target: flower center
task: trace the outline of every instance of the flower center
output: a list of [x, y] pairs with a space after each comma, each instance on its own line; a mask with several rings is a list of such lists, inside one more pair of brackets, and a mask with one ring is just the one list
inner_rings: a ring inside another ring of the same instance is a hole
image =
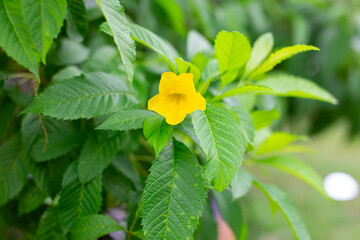
[[175, 104], [178, 105], [180, 105], [182, 101], [183, 102], [184, 102], [186, 98], [186, 95], [181, 93], [172, 93], [174, 94], [169, 94], [168, 97], [169, 101], [170, 101]]

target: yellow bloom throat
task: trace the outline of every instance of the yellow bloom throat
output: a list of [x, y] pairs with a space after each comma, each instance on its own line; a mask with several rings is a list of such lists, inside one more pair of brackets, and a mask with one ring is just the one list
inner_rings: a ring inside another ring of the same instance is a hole
[[184, 73], [177, 76], [174, 72], [164, 72], [161, 77], [159, 87], [159, 93], [153, 97], [148, 101], [148, 109], [156, 112], [161, 115], [165, 117], [167, 123], [172, 125], [176, 125], [180, 123], [185, 119], [186, 115], [191, 113], [197, 110], [205, 110], [206, 106], [206, 102], [204, 98], [200, 93], [196, 92], [195, 87], [193, 81], [193, 73]]

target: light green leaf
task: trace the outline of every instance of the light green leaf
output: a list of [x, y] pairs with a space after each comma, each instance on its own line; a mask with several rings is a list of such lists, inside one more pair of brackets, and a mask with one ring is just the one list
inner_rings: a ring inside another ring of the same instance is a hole
[[270, 74], [264, 79], [259, 82], [260, 85], [268, 87], [274, 90], [274, 92], [270, 92], [266, 94], [268, 94], [280, 96], [291, 97], [309, 98], [336, 104], [337, 102], [333, 95], [328, 92], [313, 82], [307, 79], [302, 78], [283, 73], [278, 73], [276, 74]]
[[268, 94], [274, 92], [274, 90], [266, 86], [258, 85], [247, 85], [229, 90], [218, 96], [215, 96], [211, 101], [213, 102], [221, 100], [224, 98], [233, 96], [241, 94]]
[[23, 190], [20, 194], [18, 202], [18, 207], [19, 215], [25, 214], [30, 212], [34, 210], [39, 207], [43, 203], [46, 196], [47, 195], [43, 194], [33, 181], [28, 181], [28, 182]]
[[123, 110], [116, 113], [112, 115], [99, 126], [95, 129], [101, 129], [119, 131], [143, 128], [142, 127], [145, 119], [150, 116], [154, 114], [152, 111], [150, 111], [143, 109], [132, 109], [128, 110]]
[[186, 28], [184, 22], [184, 18], [182, 10], [178, 4], [176, 0], [156, 0], [157, 3], [163, 8], [175, 31], [177, 31], [180, 35], [184, 35], [186, 31]]
[[25, 22], [28, 26], [30, 35], [34, 44], [37, 48], [43, 62], [44, 64], [46, 61], [46, 55], [52, 44], [54, 38], [56, 38], [60, 31], [66, 16], [67, 8], [66, 10], [67, 4], [66, 0], [55, 0], [51, 1], [43, 0], [23, 0], [23, 13]]
[[272, 34], [273, 33], [266, 33], [262, 35], [255, 41], [255, 42], [252, 49], [251, 54], [250, 60], [247, 62], [245, 71], [244, 76], [247, 76], [262, 63], [267, 56], [268, 56], [272, 49], [274, 44], [274, 38]]
[[215, 190], [221, 191], [228, 187], [235, 176], [241, 163], [243, 152], [244, 154], [244, 141], [239, 124], [234, 113], [225, 109], [207, 104], [205, 111], [198, 110], [192, 113], [192, 122], [201, 147], [207, 156], [207, 162], [204, 172], [206, 177], [211, 183]]
[[42, 216], [40, 220], [39, 226], [36, 233], [36, 240], [50, 240], [48, 239], [57, 240], [66, 240], [65, 234], [62, 231], [57, 212], [56, 208], [52, 207], [52, 208], [47, 209]]
[[253, 179], [252, 175], [248, 173], [248, 172], [241, 168], [240, 168], [231, 184], [231, 190], [233, 197], [233, 199], [237, 199], [242, 197], [245, 196], [250, 189], [252, 185]]
[[251, 116], [253, 120], [254, 126], [256, 130], [269, 126], [272, 122], [280, 117], [279, 113], [276, 108], [273, 109], [268, 111], [264, 110], [258, 110], [251, 112]]
[[102, 202], [102, 197], [101, 195], [102, 189], [100, 177], [98, 177], [83, 185], [79, 180], [77, 173], [77, 162], [73, 162], [69, 167], [64, 176], [63, 183], [63, 190], [61, 191], [58, 206], [57, 205], [60, 224], [66, 233], [72, 226], [75, 221], [83, 216], [99, 213], [98, 212], [100, 209]]
[[283, 132], [274, 132], [259, 146], [257, 150], [257, 154], [263, 154], [278, 151], [295, 141], [301, 140], [305, 140], [308, 139], [304, 136], [300, 135], [295, 135]]
[[249, 112], [244, 108], [240, 106], [237, 106], [230, 109], [238, 116], [239, 122], [240, 128], [244, 137], [247, 142], [253, 145], [254, 144], [255, 130], [253, 121]]
[[320, 50], [316, 47], [308, 45], [293, 45], [295, 46], [285, 47], [273, 53], [266, 59], [262, 65], [258, 68], [250, 75], [249, 79], [252, 79], [257, 76], [265, 73], [271, 70], [278, 64], [284, 60], [285, 60], [299, 53], [307, 51], [316, 51]]
[[57, 51], [55, 61], [54, 63], [61, 66], [70, 65], [80, 64], [86, 60], [88, 59], [90, 53], [89, 49], [82, 44], [67, 38], [62, 38], [60, 44], [60, 49]]
[[219, 63], [219, 67], [221, 75], [221, 85], [222, 87], [232, 82], [238, 75], [239, 71], [246, 63], [249, 60], [251, 52], [251, 47], [248, 41], [245, 36], [238, 32], [232, 32], [220, 31], [215, 40], [215, 50], [217, 58]]
[[83, 38], [86, 34], [88, 30], [88, 24], [86, 10], [83, 0], [67, 0], [68, 5], [68, 9], [67, 22], [68, 20], [67, 29], [67, 33], [70, 38], [74, 40], [81, 41], [83, 41]]
[[14, 0], [12, 1], [3, 1], [0, 5], [0, 46], [8, 55], [15, 60], [20, 64], [27, 68], [39, 79], [39, 67], [40, 57], [31, 39], [27, 26], [24, 21], [23, 14], [22, 4], [22, 0]]
[[165, 118], [159, 115], [155, 115], [145, 119], [143, 127], [143, 130], [144, 136], [150, 145], [154, 148], [156, 157], [157, 157], [162, 150], [167, 146], [171, 139], [173, 127], [170, 125], [166, 123]]
[[76, 66], [74, 65], [70, 65], [60, 70], [52, 76], [52, 82], [56, 83], [66, 79], [72, 78], [76, 76], [80, 76], [83, 72]]
[[306, 163], [296, 157], [290, 156], [278, 155], [280, 156], [275, 156], [263, 159], [256, 161], [256, 163], [269, 165], [270, 166], [281, 170], [289, 173], [301, 179], [309, 184], [322, 194], [327, 198], [329, 198], [324, 189], [322, 178]]
[[176, 59], [176, 63], [179, 74], [184, 73], [192, 73], [193, 75], [193, 81], [195, 86], [199, 81], [201, 74], [199, 69], [194, 65], [188, 62], [187, 62], [180, 58], [174, 58]]
[[266, 194], [270, 201], [278, 207], [286, 219], [291, 228], [296, 239], [301, 240], [310, 240], [311, 238], [303, 221], [300, 216], [298, 212], [287, 195], [274, 185], [259, 183], [261, 182], [254, 181], [254, 185], [256, 186]]
[[205, 0], [188, 0], [193, 11], [198, 19], [199, 24], [206, 36], [213, 38], [216, 33], [215, 32], [213, 21], [213, 16], [211, 15], [212, 11], [211, 6], [209, 1]]
[[112, 232], [118, 231], [125, 230], [119, 223], [112, 218], [105, 215], [96, 214], [92, 215], [86, 216], [77, 220], [74, 224], [71, 231], [71, 240], [93, 240], [97, 239], [102, 236]]
[[187, 46], [186, 50], [187, 55], [187, 59], [192, 60], [194, 56], [201, 52], [206, 51], [212, 52], [214, 51], [213, 47], [210, 43], [205, 37], [195, 30], [190, 30], [187, 36]]
[[102, 71], [107, 73], [118, 72], [119, 68], [120, 65], [121, 67], [121, 59], [118, 53], [118, 51], [115, 47], [107, 45], [94, 49], [96, 50], [92, 53], [92, 54], [87, 60], [83, 65], [82, 63], [81, 69], [85, 72], [87, 72]]
[[183, 144], [174, 140], [159, 156], [154, 162], [150, 170], [150, 174], [144, 190], [142, 200], [143, 200], [142, 223], [145, 234], [145, 238], [150, 240], [154, 239], [158, 240], [165, 239], [169, 240], [174, 239], [192, 239], [194, 231], [198, 223], [199, 218], [202, 214], [206, 194], [205, 187], [201, 174], [201, 168], [192, 152]]
[[162, 56], [170, 65], [173, 71], [175, 72], [175, 60], [174, 58], [179, 56], [179, 55], [175, 48], [167, 41], [161, 38], [149, 30], [135, 24], [131, 24], [130, 27], [132, 38], [136, 41], [148, 47]]
[[101, 132], [95, 136], [91, 134], [89, 136], [80, 154], [78, 168], [79, 179], [83, 184], [100, 175], [101, 175], [102, 171], [114, 160], [117, 153], [119, 149], [120, 138], [116, 135], [103, 140], [102, 139]]
[[1, 160], [0, 163], [0, 206], [4, 205], [7, 202], [14, 197], [21, 191], [25, 184], [27, 180], [27, 173], [25, 167], [24, 159], [24, 155], [22, 151], [22, 145], [21, 138], [19, 134], [13, 135], [10, 139], [1, 146], [0, 151]]
[[89, 73], [83, 75], [62, 81], [54, 85], [49, 87], [35, 99], [29, 107], [25, 109], [22, 113], [26, 113], [30, 112], [35, 113], [41, 113], [48, 116], [63, 119], [67, 119], [90, 118], [115, 112], [123, 108], [127, 108], [131, 103], [136, 101], [134, 97], [130, 93], [130, 89], [125, 81], [115, 76], [103, 73]]
[[123, 8], [117, 0], [97, 0], [97, 1], [106, 20], [115, 42], [119, 50], [121, 58], [126, 70], [128, 80], [131, 86], [133, 81], [134, 69], [134, 65], [136, 58], [136, 51], [135, 42], [131, 39], [130, 35], [129, 24], [126, 19]]

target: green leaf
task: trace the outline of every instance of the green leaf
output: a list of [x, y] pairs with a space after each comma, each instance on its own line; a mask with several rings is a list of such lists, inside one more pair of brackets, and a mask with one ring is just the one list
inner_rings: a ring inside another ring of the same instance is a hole
[[292, 156], [288, 156], [280, 155], [258, 160], [256, 163], [269, 165], [270, 166], [281, 170], [289, 173], [297, 177], [306, 182], [312, 186], [327, 198], [329, 198], [324, 189], [322, 178], [318, 175], [319, 174], [312, 169], [308, 164], [297, 158]]
[[31, 154], [33, 158], [36, 162], [47, 161], [64, 155], [70, 151], [75, 146], [79, 146], [82, 142], [83, 135], [78, 132], [68, 128], [64, 128], [61, 132], [53, 132], [48, 134], [47, 137], [48, 141], [46, 145], [46, 138], [44, 137], [35, 142], [32, 148], [32, 152]]
[[89, 73], [83, 75], [62, 81], [54, 85], [49, 87], [35, 99], [29, 107], [25, 109], [22, 113], [26, 113], [30, 112], [35, 113], [41, 113], [48, 116], [63, 119], [67, 119], [90, 118], [115, 112], [123, 108], [127, 108], [131, 103], [136, 101], [134, 97], [130, 94], [128, 84], [121, 79], [112, 75], [101, 73]]
[[161, 38], [149, 30], [135, 24], [130, 24], [130, 27], [132, 38], [136, 41], [148, 47], [159, 54], [169, 63], [171, 68], [175, 73], [175, 60], [174, 58], [179, 56], [179, 55], [175, 48], [167, 41]]
[[42, 0], [23, 0], [23, 12], [25, 23], [28, 24], [29, 32], [33, 42], [37, 49], [44, 64], [46, 61], [46, 55], [50, 48], [52, 44], [54, 38], [56, 38], [60, 31], [66, 16], [67, 8], [66, 10], [67, 4], [66, 0], [56, 0], [52, 1]]
[[110, 73], [114, 72], [114, 73], [118, 71], [121, 64], [121, 59], [118, 53], [118, 49], [112, 46], [106, 45], [95, 49], [95, 50], [92, 54], [87, 60], [83, 65], [82, 63], [81, 69], [85, 72], [104, 71], [102, 72]]
[[250, 58], [246, 65], [244, 76], [247, 76], [262, 63], [267, 56], [268, 56], [272, 49], [274, 44], [274, 38], [272, 34], [273, 33], [266, 33], [262, 35], [261, 35], [255, 42], [252, 49]]
[[248, 173], [248, 172], [241, 168], [240, 168], [231, 184], [231, 189], [233, 197], [233, 199], [237, 199], [242, 197], [245, 196], [250, 189], [252, 185], [253, 179], [252, 175]]
[[105, 168], [114, 160], [117, 153], [119, 149], [119, 144], [120, 138], [116, 135], [103, 140], [100, 134], [96, 135], [90, 134], [81, 152], [79, 159], [78, 170], [79, 178], [82, 183], [85, 183], [96, 177], [100, 175]]
[[82, 41], [88, 30], [88, 23], [86, 13], [86, 9], [83, 0], [67, 0], [68, 5], [68, 9], [67, 22], [68, 20], [67, 28], [67, 32], [70, 38]]
[[235, 176], [241, 163], [243, 152], [244, 154], [244, 141], [239, 124], [234, 113], [225, 109], [207, 104], [205, 111], [198, 110], [192, 113], [192, 122], [201, 147], [207, 156], [207, 162], [204, 172], [206, 177], [211, 183], [215, 190], [221, 191], [228, 187]]
[[269, 126], [272, 122], [280, 117], [279, 113], [276, 108], [273, 109], [268, 111], [264, 110], [258, 110], [251, 112], [251, 116], [253, 120], [254, 126], [256, 130]]
[[252, 79], [257, 76], [265, 73], [273, 69], [276, 65], [289, 58], [299, 53], [307, 51], [316, 51], [320, 50], [316, 47], [308, 45], [293, 45], [295, 46], [286, 47], [279, 50], [273, 53], [265, 60], [263, 64], [259, 67], [250, 75], [249, 79]]
[[159, 156], [154, 162], [150, 170], [150, 174], [147, 180], [142, 199], [143, 200], [142, 223], [144, 230], [146, 239], [170, 239], [191, 239], [194, 231], [198, 223], [199, 218], [202, 214], [206, 194], [204, 182], [201, 175], [201, 168], [196, 158], [187, 147], [183, 144], [174, 140]]
[[105, 169], [102, 175], [102, 180], [104, 189], [106, 189], [107, 193], [112, 195], [117, 199], [124, 203], [128, 202], [129, 195], [130, 191], [134, 189], [132, 185], [132, 181], [128, 178], [121, 172], [117, 170], [118, 169], [111, 165]]
[[123, 7], [120, 5], [119, 1], [115, 0], [97, 0], [99, 6], [105, 18], [108, 23], [109, 28], [112, 33], [115, 42], [117, 46], [123, 63], [125, 67], [127, 74], [127, 78], [130, 84], [130, 89], [133, 81], [134, 69], [134, 65], [136, 58], [136, 48], [135, 43], [130, 36], [129, 23], [127, 22]]
[[20, 64], [27, 68], [39, 79], [39, 67], [40, 57], [36, 50], [36, 48], [32, 42], [27, 26], [24, 21], [23, 17], [22, 0], [14, 0], [12, 1], [3, 1], [0, 5], [0, 46], [9, 56], [15, 60]]
[[241, 106], [237, 106], [230, 109], [238, 116], [239, 122], [240, 128], [244, 137], [247, 142], [253, 145], [254, 144], [255, 132], [254, 124], [250, 114], [246, 109]]
[[67, 239], [62, 231], [60, 224], [59, 219], [56, 208], [52, 207], [52, 208], [47, 209], [42, 216], [40, 220], [39, 226], [36, 233], [36, 240], [50, 240], [48, 239], [57, 240], [65, 240]]
[[102, 202], [102, 197], [101, 195], [102, 189], [100, 177], [98, 177], [83, 185], [79, 180], [77, 173], [77, 162], [73, 162], [69, 167], [64, 176], [63, 185], [63, 189], [60, 194], [59, 202], [57, 207], [58, 209], [59, 218], [62, 228], [67, 232], [72, 226], [75, 221], [83, 216], [99, 213], [98, 212], [100, 209]]
[[77, 67], [73, 65], [70, 65], [60, 70], [52, 76], [52, 82], [56, 83], [66, 79], [72, 78], [76, 76], [80, 76], [83, 72]]
[[173, 27], [175, 31], [176, 31], [181, 35], [185, 35], [186, 29], [184, 22], [184, 18], [182, 10], [178, 4], [176, 0], [156, 0], [157, 3], [163, 8], [166, 13], [169, 20], [170, 20]]
[[254, 181], [254, 185], [256, 186], [266, 194], [270, 201], [276, 205], [280, 210], [286, 219], [291, 228], [296, 239], [301, 240], [310, 240], [311, 238], [304, 223], [296, 209], [287, 195], [274, 185], [259, 183], [261, 182]]
[[24, 155], [22, 151], [22, 147], [21, 138], [19, 134], [13, 135], [10, 139], [1, 146], [0, 151], [1, 160], [0, 163], [0, 206], [4, 205], [7, 202], [14, 197], [21, 191], [25, 184], [27, 180], [27, 173], [25, 167], [24, 159]]
[[293, 97], [307, 98], [314, 99], [331, 103], [337, 104], [337, 101], [334, 96], [313, 82], [307, 79], [302, 78], [283, 73], [278, 73], [276, 74], [271, 74], [264, 79], [259, 82], [262, 86], [268, 87], [274, 90], [274, 92], [270, 92], [266, 94], [268, 94], [280, 96]]
[[214, 217], [213, 209], [212, 209], [210, 200], [208, 198], [204, 207], [204, 212], [200, 220], [199, 225], [196, 230], [195, 235], [195, 239], [198, 240], [217, 240], [218, 231], [217, 230], [217, 223]]
[[40, 190], [33, 181], [29, 181], [26, 185], [22, 192], [20, 193], [19, 198], [18, 205], [19, 215], [25, 214], [30, 212], [34, 210], [39, 207], [43, 203], [46, 196]]
[[142, 128], [145, 118], [146, 118], [154, 114], [153, 112], [143, 109], [132, 109], [128, 110], [123, 110], [116, 113], [112, 115], [99, 126], [95, 129], [115, 130], [121, 131]]
[[194, 65], [188, 62], [187, 62], [180, 58], [175, 58], [177, 67], [179, 74], [184, 73], [192, 73], [193, 75], [193, 81], [195, 86], [199, 81], [201, 74], [199, 69]]
[[275, 91], [274, 90], [266, 86], [258, 85], [247, 85], [229, 90], [218, 96], [215, 96], [211, 101], [213, 102], [221, 100], [224, 98], [233, 96], [241, 94], [270, 94]]
[[215, 50], [217, 58], [219, 63], [219, 67], [221, 75], [221, 85], [222, 87], [232, 82], [238, 75], [239, 71], [246, 63], [249, 60], [251, 52], [251, 47], [248, 41], [245, 36], [238, 32], [232, 32], [220, 31], [215, 40]]
[[76, 221], [73, 226], [71, 232], [71, 240], [93, 240], [97, 239], [102, 236], [112, 232], [118, 231], [125, 230], [119, 223], [112, 218], [105, 215], [95, 214], [93, 215], [85, 216]]
[[90, 53], [89, 49], [82, 44], [66, 38], [62, 38], [60, 43], [60, 47], [56, 54], [55, 61], [54, 63], [61, 66], [70, 65], [80, 64], [81, 63], [88, 59]]
[[120, 156], [118, 155], [113, 162], [114, 167], [115, 165], [116, 170], [123, 174], [125, 176], [132, 181], [134, 185], [137, 190], [141, 191], [143, 187], [142, 184], [141, 180], [132, 163], [130, 159], [126, 156]]
[[154, 148], [156, 157], [157, 157], [162, 150], [167, 146], [171, 139], [173, 127], [170, 125], [166, 123], [165, 118], [159, 115], [155, 115], [145, 119], [143, 127], [143, 132], [144, 136], [149, 144]]
[[278, 151], [295, 141], [301, 140], [305, 140], [308, 139], [304, 136], [300, 135], [295, 135], [283, 132], [273, 132], [265, 141], [259, 146], [257, 150], [257, 154], [264, 154], [273, 152]]
[[6, 138], [6, 136], [11, 125], [12, 121], [16, 116], [17, 112], [16, 111], [16, 105], [14, 102], [7, 98], [5, 98], [0, 104], [1, 104], [0, 113], [1, 118], [0, 119], [0, 139], [2, 139]]
[[195, 30], [190, 30], [187, 36], [187, 40], [186, 47], [187, 45], [186, 52], [187, 59], [192, 60], [195, 55], [204, 51], [212, 52], [214, 51], [213, 47], [207, 39], [200, 33]]

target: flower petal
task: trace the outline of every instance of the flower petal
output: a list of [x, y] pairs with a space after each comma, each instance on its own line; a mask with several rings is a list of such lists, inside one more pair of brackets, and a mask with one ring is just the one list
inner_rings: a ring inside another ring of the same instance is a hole
[[165, 119], [168, 124], [172, 125], [176, 125], [180, 123], [185, 119], [186, 115], [186, 113], [182, 111], [174, 111], [170, 113], [165, 116]]
[[171, 72], [167, 72], [163, 73], [160, 80], [159, 89], [159, 93], [162, 94], [177, 94], [175, 93], [186, 94], [194, 93], [196, 92], [195, 87], [193, 81], [193, 74], [191, 73], [186, 73], [180, 74], [178, 77], [175, 73]]
[[189, 114], [197, 110], [205, 110], [206, 108], [206, 101], [205, 99], [200, 93], [196, 92], [196, 93], [189, 95], [187, 95], [186, 101], [183, 105], [184, 111]]

